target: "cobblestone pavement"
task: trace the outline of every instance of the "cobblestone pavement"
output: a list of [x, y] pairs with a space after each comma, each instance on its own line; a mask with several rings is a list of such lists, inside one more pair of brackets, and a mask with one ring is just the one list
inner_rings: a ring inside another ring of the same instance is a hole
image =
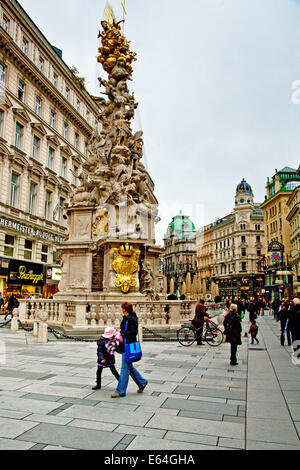
[[[233, 368], [229, 364], [229, 344], [216, 348], [193, 346], [185, 349], [176, 343], [143, 343], [144, 357], [138, 368], [150, 383], [143, 394], [137, 394], [135, 383], [130, 383], [126, 399], [112, 400], [110, 396], [117, 384], [108, 370], [104, 372], [102, 390], [94, 392], [90, 388], [95, 384], [96, 344], [53, 342], [44, 345], [26, 345], [24, 332], [14, 334], [7, 330], [0, 330], [0, 350], [7, 353], [0, 355], [0, 449], [40, 449], [149, 450], [292, 449], [300, 450], [300, 368], [292, 363], [290, 347], [280, 347], [279, 326], [272, 317], [265, 316], [259, 319], [261, 344], [252, 346], [248, 339], [244, 339], [238, 353], [239, 366]], [[242, 330], [247, 331], [248, 323], [245, 319]], [[117, 355], [118, 368], [121, 356]]]

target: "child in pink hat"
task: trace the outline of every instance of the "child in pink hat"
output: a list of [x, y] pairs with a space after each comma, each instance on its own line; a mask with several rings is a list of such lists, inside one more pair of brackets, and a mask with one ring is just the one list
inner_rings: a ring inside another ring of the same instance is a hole
[[116, 341], [120, 342], [120, 339], [116, 330], [112, 327], [107, 327], [103, 335], [98, 342], [98, 348], [97, 352], [98, 360], [97, 379], [97, 383], [93, 390], [97, 390], [101, 389], [101, 380], [103, 369], [109, 368], [114, 376], [119, 381], [120, 376], [115, 367], [115, 354], [117, 346]]

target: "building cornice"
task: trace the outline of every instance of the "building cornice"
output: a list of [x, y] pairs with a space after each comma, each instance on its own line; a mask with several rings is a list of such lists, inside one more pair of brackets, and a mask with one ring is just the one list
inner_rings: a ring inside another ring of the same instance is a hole
[[[51, 100], [53, 104], [57, 107], [84, 133], [88, 136], [92, 135], [93, 130], [92, 126], [87, 123], [85, 119], [81, 116], [58, 89], [51, 83], [49, 79], [42, 74], [34, 63], [23, 53], [19, 47], [8, 34], [0, 26], [0, 50], [6, 54], [16, 65], [34, 84], [37, 87]], [[99, 108], [97, 108], [97, 117], [99, 117]]]
[[2, 0], [2, 4], [10, 11], [13, 16], [17, 17], [24, 30], [26, 30], [26, 34], [32, 38], [37, 44], [39, 49], [43, 51], [44, 54], [52, 59], [57, 71], [59, 70], [64, 77], [68, 79], [70, 83], [75, 89], [85, 103], [88, 101], [90, 109], [94, 111], [96, 114], [99, 113], [99, 109], [95, 101], [86, 89], [80, 87], [74, 78], [74, 75], [71, 71], [68, 65], [67, 65], [37, 26], [18, 2], [14, 0]]

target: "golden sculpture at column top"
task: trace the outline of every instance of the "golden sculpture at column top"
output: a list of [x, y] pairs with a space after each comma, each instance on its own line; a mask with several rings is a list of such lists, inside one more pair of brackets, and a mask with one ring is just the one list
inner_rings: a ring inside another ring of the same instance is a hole
[[104, 69], [107, 73], [110, 73], [119, 61], [123, 62], [128, 73], [132, 74], [132, 62], [137, 60], [136, 58], [136, 54], [130, 51], [130, 44], [121, 32], [120, 24], [124, 22], [124, 19], [118, 22], [116, 22], [113, 10], [108, 2], [105, 12], [108, 21], [102, 21], [101, 24], [104, 32], [98, 34], [102, 39], [102, 45], [99, 49], [100, 54], [97, 59], [102, 65]]
[[114, 259], [112, 265], [112, 267], [117, 274], [116, 275], [114, 281], [116, 287], [121, 289], [122, 293], [128, 293], [131, 287], [136, 287], [137, 282], [134, 274], [138, 271], [139, 265], [138, 260], [141, 253], [140, 250], [136, 250], [131, 246], [127, 243], [124, 247], [124, 245], [119, 248], [114, 249]]

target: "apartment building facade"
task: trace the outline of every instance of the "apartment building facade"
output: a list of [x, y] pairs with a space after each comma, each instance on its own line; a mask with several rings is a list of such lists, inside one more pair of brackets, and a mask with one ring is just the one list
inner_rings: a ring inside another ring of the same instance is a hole
[[291, 226], [288, 217], [290, 210], [288, 202], [293, 192], [300, 184], [300, 175], [297, 175], [296, 170], [290, 167], [285, 167], [280, 170], [275, 170], [274, 177], [268, 179], [266, 187], [266, 195], [265, 200], [261, 206], [264, 213], [265, 227], [265, 246], [266, 252], [265, 275], [265, 280], [266, 292], [272, 301], [276, 296], [280, 298], [292, 296], [293, 288], [293, 272], [291, 234]]
[[56, 246], [67, 237], [67, 225], [64, 216], [64, 208], [72, 191], [79, 183], [78, 179], [84, 162], [88, 156], [88, 144], [94, 129], [99, 127], [99, 107], [84, 87], [80, 86], [72, 72], [63, 60], [61, 52], [51, 45], [23, 9], [17, 1], [1, 1], [0, 8], [0, 291], [5, 295], [16, 294], [23, 297], [36, 294], [48, 297], [56, 292], [60, 277], [60, 261]]

